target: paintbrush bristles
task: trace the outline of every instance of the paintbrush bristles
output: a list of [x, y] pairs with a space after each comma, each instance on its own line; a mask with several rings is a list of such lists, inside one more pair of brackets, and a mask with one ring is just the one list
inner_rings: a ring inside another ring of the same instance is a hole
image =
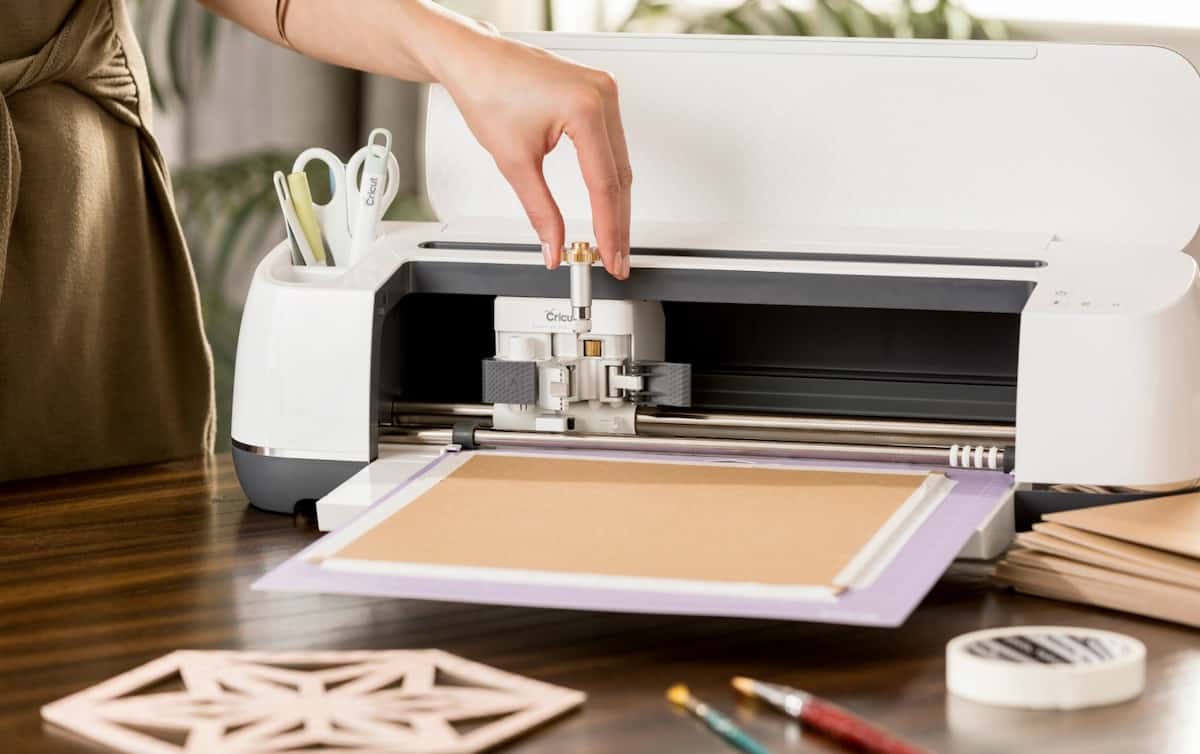
[[668, 689], [666, 693], [668, 700], [674, 704], [681, 706], [686, 706], [691, 698], [690, 690], [685, 684], [675, 684]]
[[756, 689], [756, 682], [752, 679], [744, 677], [735, 677], [731, 679], [731, 685], [739, 692], [745, 695], [750, 696], [755, 695]]

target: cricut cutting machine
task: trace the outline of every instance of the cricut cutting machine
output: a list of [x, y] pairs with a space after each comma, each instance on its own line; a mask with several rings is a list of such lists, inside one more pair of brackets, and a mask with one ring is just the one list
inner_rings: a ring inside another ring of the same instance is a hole
[[[1200, 303], [1195, 262], [1184, 253], [1200, 216], [1200, 78], [1184, 58], [1164, 48], [1049, 44], [554, 34], [523, 39], [616, 75], [634, 169], [632, 275], [625, 283], [592, 269], [590, 328], [582, 333], [566, 267], [548, 272], [517, 201], [443, 89], [430, 89], [423, 139], [427, 193], [440, 222], [390, 224], [372, 251], [349, 269], [293, 266], [286, 245], [273, 249], [258, 266], [246, 305], [237, 357], [232, 433], [238, 476], [254, 505], [281, 512], [315, 499], [322, 528], [336, 527], [448, 447], [528, 447], [828, 458], [1008, 470], [1026, 506], [1061, 506], [1192, 485], [1200, 474]], [[568, 223], [568, 240], [590, 240], [589, 207], [569, 140], [563, 139], [544, 167]], [[988, 555], [1007, 541], [1002, 527], [976, 550]]]

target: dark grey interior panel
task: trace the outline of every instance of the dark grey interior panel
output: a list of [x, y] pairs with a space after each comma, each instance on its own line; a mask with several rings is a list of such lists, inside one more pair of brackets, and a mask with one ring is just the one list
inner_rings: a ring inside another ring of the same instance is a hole
[[[1015, 419], [1019, 313], [1033, 287], [1028, 282], [681, 270], [636, 270], [629, 281], [617, 282], [598, 269], [593, 277], [596, 297], [626, 297], [662, 301], [666, 318], [666, 360], [693, 365], [692, 403], [696, 408], [1007, 422]], [[542, 266], [433, 262], [405, 264], [379, 294], [378, 397], [419, 402], [478, 402], [483, 400], [478, 364], [494, 354], [493, 301], [494, 296], [564, 297], [568, 290], [568, 270], [546, 271]]]
[[[598, 269], [593, 276], [593, 295], [598, 298], [664, 301], [879, 308], [914, 310], [1020, 313], [1033, 289], [1033, 282], [986, 279], [883, 276], [678, 269], [635, 269], [627, 281], [617, 281]], [[540, 265], [488, 264], [422, 261], [406, 263], [380, 293], [382, 306], [406, 294], [417, 292], [566, 298], [569, 290], [569, 273], [565, 266], [551, 272]]]
[[693, 364], [693, 399], [696, 404], [715, 409], [1006, 422], [1015, 421], [1019, 318], [1018, 314], [830, 307], [762, 306], [665, 302], [667, 360]]
[[[630, 253], [637, 255], [698, 258], [837, 262], [848, 264], [879, 263], [909, 265], [943, 265], [978, 267], [1036, 268], [1046, 266], [1045, 262], [1039, 259], [963, 257], [923, 255], [868, 253], [796, 252], [735, 249], [707, 249], [633, 246]], [[540, 247], [534, 244], [512, 243], [488, 243], [453, 241], [430, 241], [419, 244], [420, 248], [451, 251], [485, 250], [490, 251], [522, 251], [540, 254]]]
[[1081, 492], [1062, 492], [1050, 490], [1018, 490], [1015, 494], [1015, 527], [1017, 531], [1028, 531], [1047, 514], [1116, 503], [1182, 494], [1186, 494], [1190, 489], [1167, 493], [1157, 492], [1105, 493]]

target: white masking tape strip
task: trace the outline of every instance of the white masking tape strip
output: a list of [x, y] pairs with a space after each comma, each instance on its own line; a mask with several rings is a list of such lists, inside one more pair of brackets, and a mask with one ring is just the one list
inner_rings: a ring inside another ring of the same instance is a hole
[[993, 705], [1039, 709], [1073, 709], [1117, 703], [1139, 696], [1145, 685], [1145, 646], [1136, 639], [1119, 633], [1084, 628], [1051, 626], [1025, 626], [983, 630], [962, 635], [949, 642], [946, 649], [947, 687], [952, 694], [974, 701]]

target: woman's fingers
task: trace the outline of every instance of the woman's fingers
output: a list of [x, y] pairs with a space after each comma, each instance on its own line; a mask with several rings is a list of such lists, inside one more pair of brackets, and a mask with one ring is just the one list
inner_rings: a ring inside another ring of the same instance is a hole
[[623, 256], [623, 266], [626, 277], [629, 272], [632, 170], [619, 107], [616, 84], [614, 79], [613, 83], [611, 101], [605, 109], [606, 124], [619, 181], [622, 187], [620, 229], [621, 227], [621, 242], [620, 249]]
[[438, 80], [448, 89], [480, 144], [488, 151], [515, 192], [545, 250], [548, 267], [559, 265], [565, 238], [562, 215], [548, 187], [541, 167], [546, 154], [553, 150], [564, 133], [573, 141], [588, 196], [595, 239], [606, 270], [621, 280], [629, 275], [630, 186], [632, 175], [620, 116], [616, 81], [610, 74], [571, 62], [546, 51], [497, 36], [480, 36], [445, 59]]
[[615, 84], [608, 74], [598, 74], [596, 86], [581, 89], [570, 106], [564, 131], [574, 144], [591, 205], [593, 228], [604, 266], [615, 278], [624, 279], [628, 276], [628, 184], [623, 182], [617, 164], [607, 124], [608, 118], [607, 111], [616, 100]]
[[550, 269], [555, 269], [560, 265], [564, 240], [564, 223], [559, 209], [550, 191], [543, 174], [541, 158], [538, 157], [497, 165], [514, 190], [541, 244], [546, 266]]

